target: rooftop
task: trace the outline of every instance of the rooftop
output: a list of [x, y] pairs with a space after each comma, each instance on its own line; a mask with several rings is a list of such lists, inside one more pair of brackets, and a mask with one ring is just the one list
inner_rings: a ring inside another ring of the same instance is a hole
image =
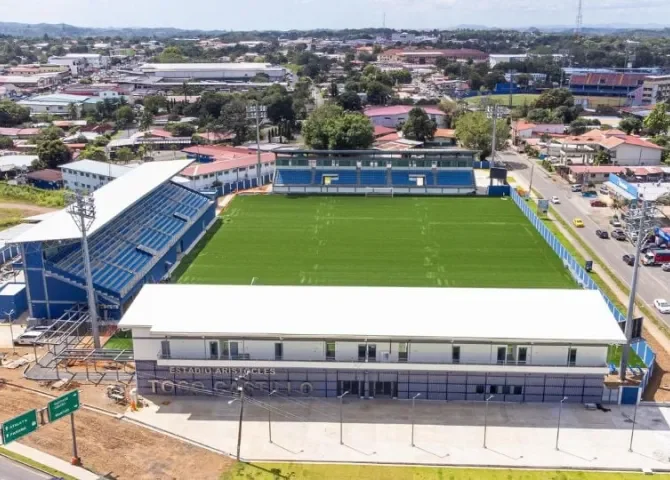
[[[124, 211], [174, 176], [190, 164], [191, 160], [170, 161], [146, 163], [141, 165], [119, 178], [105, 185], [91, 194], [95, 202], [96, 216], [89, 230], [89, 235], [93, 234], [115, 218]], [[15, 240], [19, 243], [80, 238], [80, 233], [67, 210], [63, 209], [52, 215]]]
[[[504, 342], [517, 340], [556, 343], [622, 344], [625, 338], [600, 293], [592, 290], [449, 288], [353, 287], [212, 285], [146, 284], [142, 289], [119, 324], [122, 328], [149, 327], [154, 335], [220, 335], [224, 337], [342, 338], [364, 338], [441, 339], [459, 341], [487, 340]], [[257, 302], [260, 297], [267, 305], [287, 305], [291, 308], [277, 308], [271, 316], [247, 307]], [[225, 318], [213, 314], [223, 304], [227, 305]], [[491, 311], [490, 305], [496, 305], [495, 316]]]
[[241, 62], [243, 63], [175, 63], [171, 64], [167, 63], [147, 63], [140, 66], [141, 70], [171, 71], [180, 70], [236, 70], [253, 69], [253, 70], [273, 68], [281, 69], [283, 67], [277, 66], [273, 67], [271, 63], [254, 63], [256, 62], [247, 63]]
[[133, 170], [131, 167], [93, 160], [83, 159], [58, 166], [61, 169], [68, 169], [80, 172], [106, 176], [110, 177], [117, 178]]
[[[408, 114], [412, 109], [417, 107], [402, 105], [395, 105], [397, 106], [375, 107], [367, 109], [363, 112], [367, 117], [378, 116], [382, 116], [399, 115]], [[444, 115], [446, 114], [437, 107], [425, 106], [420, 106], [428, 115]]]

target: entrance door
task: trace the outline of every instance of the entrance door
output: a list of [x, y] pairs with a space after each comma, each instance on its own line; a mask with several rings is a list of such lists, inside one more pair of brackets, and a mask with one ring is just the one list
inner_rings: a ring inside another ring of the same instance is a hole
[[359, 387], [360, 381], [340, 381], [340, 387], [338, 392], [338, 396], [346, 392], [349, 392], [349, 395], [359, 395]]
[[395, 394], [395, 382], [386, 381], [388, 382], [375, 381], [377, 382], [369, 382], [369, 387], [371, 396], [378, 397], [385, 397], [392, 398]]

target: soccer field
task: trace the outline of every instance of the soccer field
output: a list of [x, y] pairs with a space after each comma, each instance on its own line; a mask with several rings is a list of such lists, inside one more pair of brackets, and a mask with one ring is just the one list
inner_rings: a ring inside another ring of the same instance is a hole
[[179, 283], [248, 284], [255, 278], [256, 283], [270, 285], [342, 285], [555, 288], [577, 288], [575, 283], [561, 262], [512, 201], [497, 198], [329, 197], [240, 196], [234, 199], [224, 214], [221, 226], [179, 278]]

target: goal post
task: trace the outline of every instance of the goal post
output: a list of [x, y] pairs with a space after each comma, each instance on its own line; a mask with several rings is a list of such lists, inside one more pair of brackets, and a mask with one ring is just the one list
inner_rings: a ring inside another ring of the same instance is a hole
[[394, 197], [394, 189], [391, 187], [367, 187], [365, 190], [365, 197], [378, 196], [387, 196]]

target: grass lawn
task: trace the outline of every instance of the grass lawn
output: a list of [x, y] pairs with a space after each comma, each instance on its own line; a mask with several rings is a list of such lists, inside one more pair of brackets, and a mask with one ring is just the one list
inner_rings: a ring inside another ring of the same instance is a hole
[[235, 199], [225, 212], [222, 225], [190, 264], [181, 271], [179, 283], [249, 284], [255, 276], [259, 284], [305, 285], [346, 285], [553, 288], [578, 288], [561, 262], [512, 201], [495, 198], [327, 197], [242, 196]]
[[[608, 349], [608, 353], [607, 360], [608, 364], [613, 363], [618, 368], [621, 362], [621, 358], [622, 350], [621, 346], [615, 345], [611, 345]], [[635, 352], [631, 350], [629, 357], [629, 366], [634, 367], [646, 368], [646, 366], [642, 360]]]
[[[643, 480], [644, 474], [639, 473], [605, 473], [570, 471], [548, 471], [489, 469], [467, 469], [424, 467], [365, 466], [347, 465], [292, 464], [270, 463], [247, 464], [239, 464], [230, 471], [221, 475], [221, 480], [281, 480], [285, 479], [302, 480], [460, 480]], [[669, 478], [665, 474], [660, 478]]]
[[[467, 103], [475, 104], [482, 100], [492, 101], [505, 106], [509, 106], [509, 94], [494, 94], [496, 95], [477, 96], [465, 98]], [[514, 94], [512, 97], [512, 106], [521, 106], [525, 104], [529, 105], [539, 97], [539, 94]]]
[[133, 345], [131, 332], [117, 331], [103, 346], [104, 349], [117, 350], [133, 350]]
[[7, 457], [17, 462], [34, 468], [42, 471], [50, 475], [55, 478], [66, 480], [76, 480], [75, 477], [70, 476], [63, 473], [59, 471], [49, 467], [41, 464], [31, 459], [15, 453], [9, 450], [0, 447], [0, 455]]
[[2, 230], [16, 225], [20, 223], [24, 215], [23, 211], [19, 209], [0, 209], [0, 230]]

